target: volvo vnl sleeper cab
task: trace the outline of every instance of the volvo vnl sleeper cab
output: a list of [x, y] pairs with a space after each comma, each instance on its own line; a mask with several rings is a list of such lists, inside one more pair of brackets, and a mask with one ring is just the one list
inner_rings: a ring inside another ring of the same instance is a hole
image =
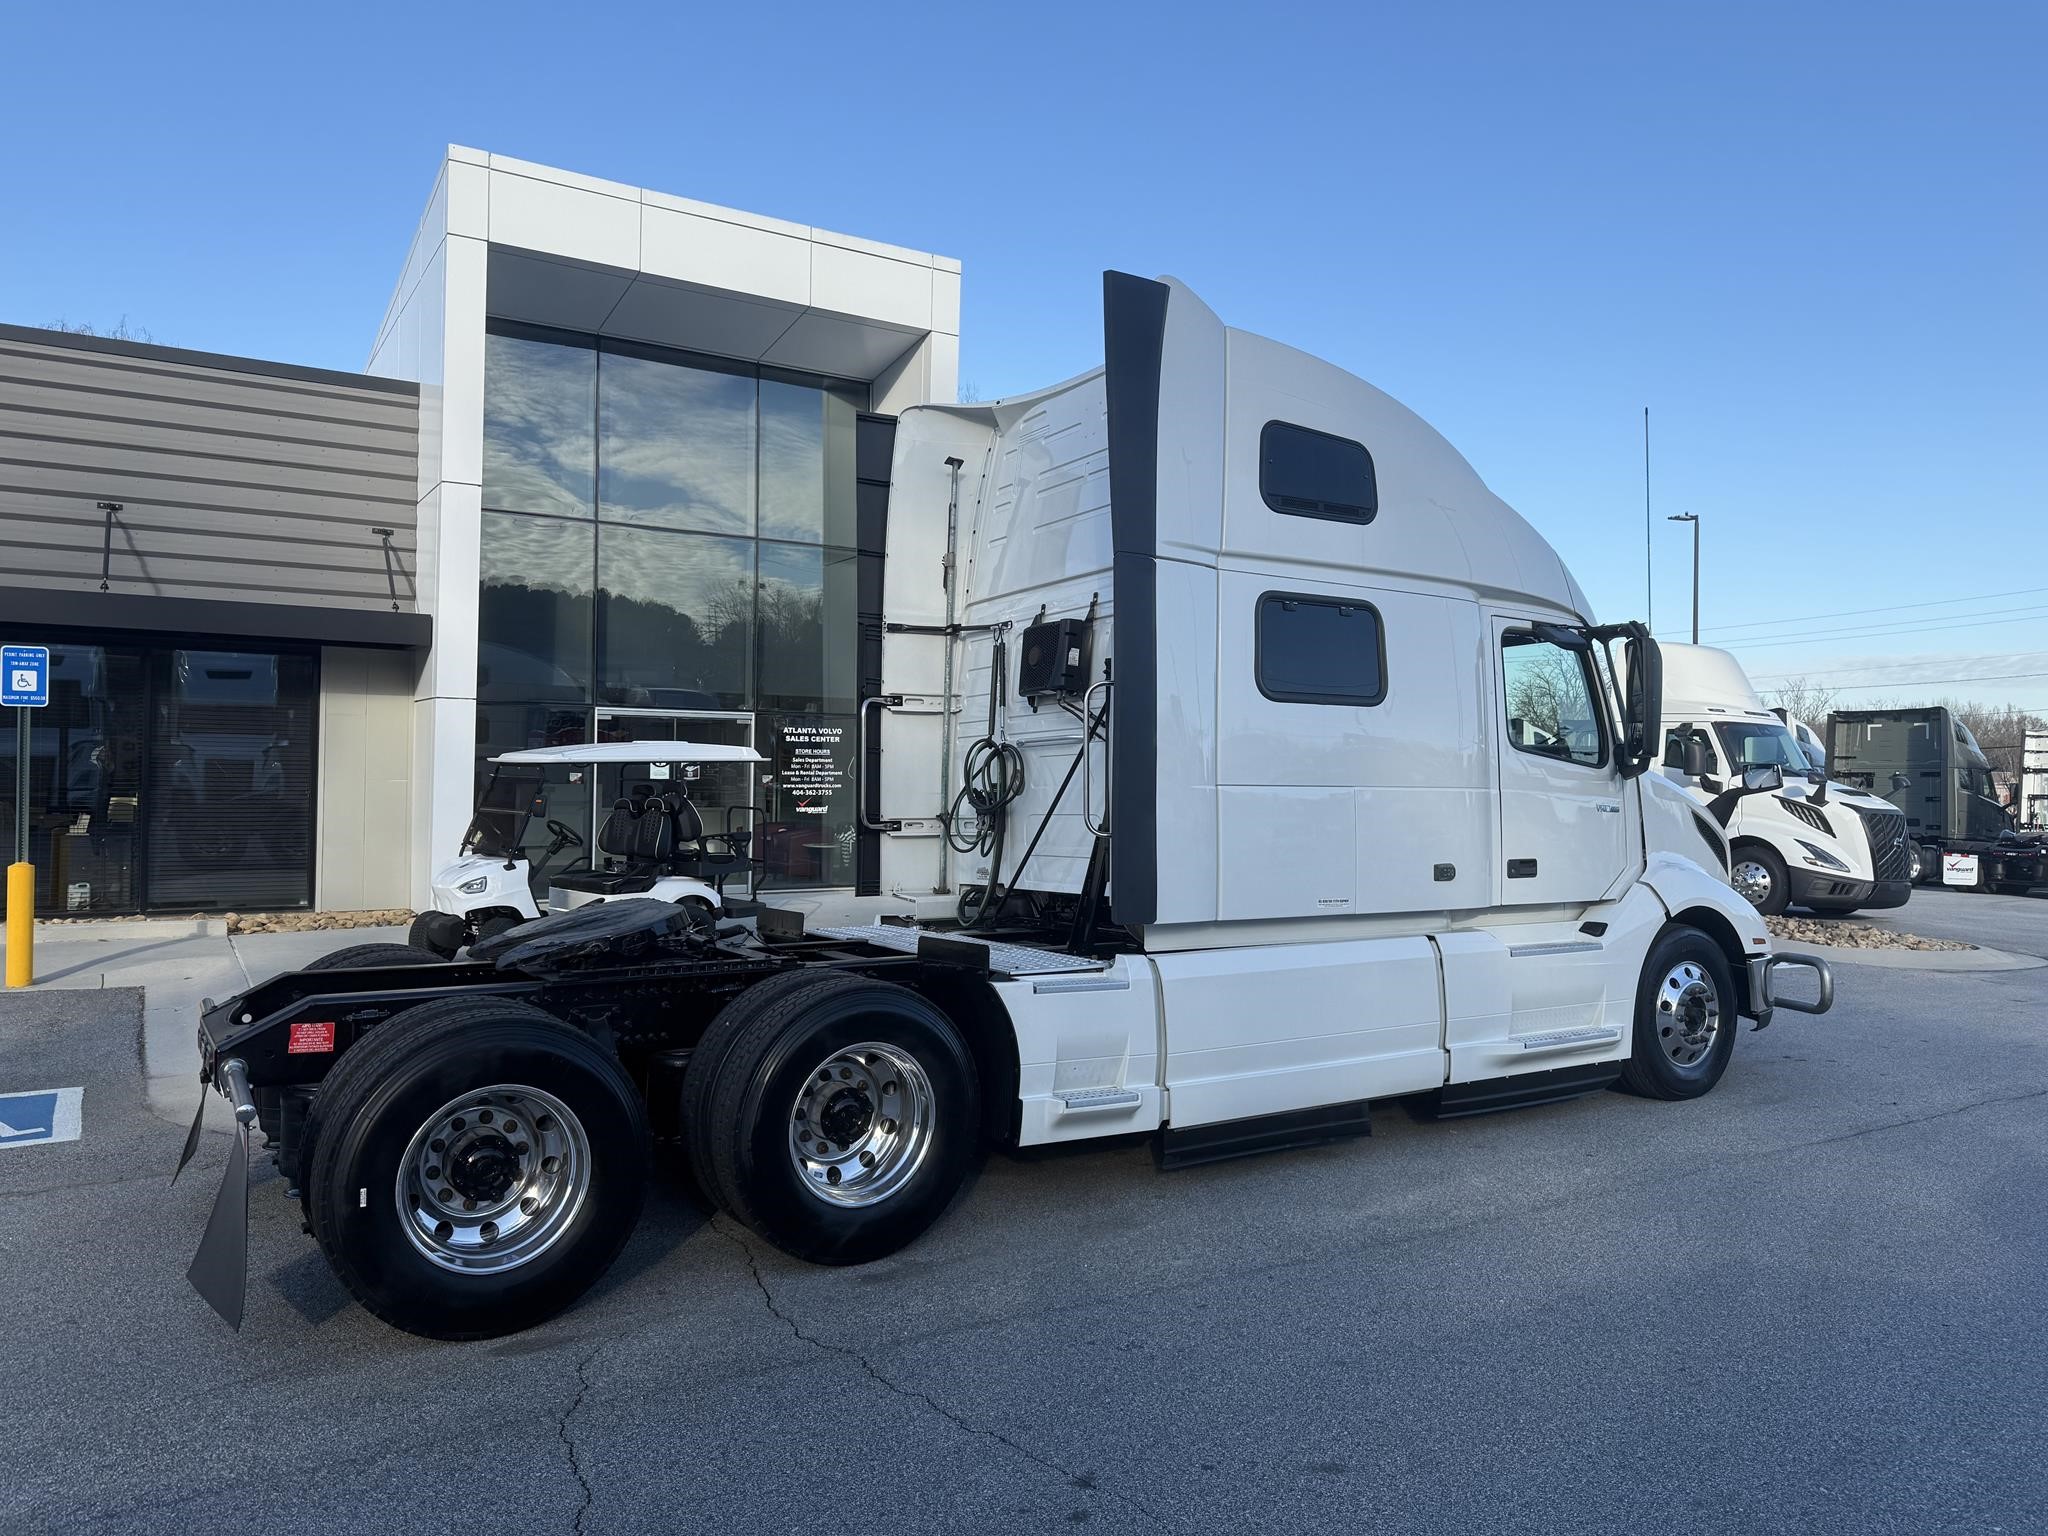
[[1734, 656], [1719, 648], [1668, 643], [1661, 645], [1664, 668], [1664, 775], [1708, 806], [1748, 767], [1778, 766], [1785, 781], [1778, 791], [1724, 802], [1732, 886], [1769, 916], [1793, 906], [1828, 914], [1897, 907], [1907, 902], [1912, 889], [1904, 818], [1894, 806], [1850, 785], [1829, 783], [1780, 713], [1765, 706]]
[[[616, 1255], [642, 1203], [650, 1118], [682, 1146], [711, 1199], [766, 1241], [815, 1262], [856, 1263], [900, 1249], [941, 1216], [986, 1148], [1147, 1134], [1168, 1166], [1364, 1133], [1375, 1101], [1411, 1096], [1444, 1116], [1553, 1101], [1616, 1084], [1670, 1100], [1707, 1093], [1727, 1069], [1740, 1019], [1829, 1004], [1825, 964], [1775, 951], [1762, 917], [1724, 881], [1720, 829], [1660, 773], [1657, 652], [1639, 626], [1602, 627], [1557, 555], [1432, 428], [1332, 363], [1226, 326], [1183, 285], [1110, 273], [1105, 280], [1105, 366], [1016, 400], [905, 410], [890, 464], [880, 681], [860, 715], [858, 810], [875, 843], [874, 921], [813, 928], [794, 912], [702, 925], [671, 904], [627, 897], [550, 915], [474, 945], [465, 961], [293, 972], [204, 1013], [204, 1070], [249, 1118], [276, 1119], [313, 1234], [356, 1298], [399, 1327], [458, 1337], [512, 1330], [568, 1305]], [[236, 1253], [226, 1236], [192, 1273], [223, 1311], [240, 1316]], [[1820, 973], [1817, 999], [1779, 998], [1773, 974], [1788, 964]], [[232, 1166], [214, 1229], [239, 1231]], [[1730, 790], [1766, 791], [1777, 771], [1758, 767]]]

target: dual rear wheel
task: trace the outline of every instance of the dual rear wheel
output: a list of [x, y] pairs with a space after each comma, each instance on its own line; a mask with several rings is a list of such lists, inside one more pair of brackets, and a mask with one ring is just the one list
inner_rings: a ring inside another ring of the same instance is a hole
[[[649, 1131], [640, 1092], [614, 1052], [584, 1032], [515, 997], [453, 997], [404, 1010], [342, 1056], [317, 1093], [304, 1132], [300, 1183], [308, 1225], [344, 1285], [375, 1316], [416, 1334], [449, 1339], [489, 1337], [532, 1326], [575, 1302], [613, 1263], [639, 1218], [650, 1170]], [[832, 973], [796, 972], [757, 984], [728, 1003], [707, 1029], [684, 1074], [682, 1123], [692, 1163], [711, 1200], [773, 1244], [811, 1262], [846, 1265], [878, 1258], [912, 1241], [942, 1214], [975, 1168], [980, 1141], [980, 1095], [973, 1056], [948, 1016], [915, 992], [889, 983]], [[356, 964], [405, 963], [383, 952], [350, 957]]]

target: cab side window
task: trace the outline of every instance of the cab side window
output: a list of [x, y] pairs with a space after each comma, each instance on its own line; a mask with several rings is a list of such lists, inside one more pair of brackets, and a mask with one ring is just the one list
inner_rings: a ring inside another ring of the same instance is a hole
[[1587, 655], [1555, 646], [1528, 633], [1510, 632], [1502, 637], [1502, 669], [1508, 738], [1516, 750], [1596, 768], [1606, 761], [1606, 738]]

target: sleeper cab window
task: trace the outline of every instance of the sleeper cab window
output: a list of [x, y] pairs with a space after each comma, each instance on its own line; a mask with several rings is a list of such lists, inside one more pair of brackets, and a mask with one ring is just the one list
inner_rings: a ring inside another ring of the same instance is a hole
[[1526, 632], [1509, 631], [1502, 637], [1502, 669], [1508, 738], [1516, 750], [1593, 767], [1605, 762], [1605, 741], [1586, 654], [1557, 647]]
[[1378, 512], [1376, 474], [1370, 453], [1360, 442], [1281, 421], [1266, 422], [1260, 441], [1260, 492], [1268, 507], [1282, 514], [1361, 524], [1371, 523]]
[[1386, 697], [1382, 621], [1378, 610], [1366, 602], [1328, 596], [1267, 592], [1257, 602], [1254, 677], [1263, 696], [1277, 702], [1348, 706], [1377, 705]]

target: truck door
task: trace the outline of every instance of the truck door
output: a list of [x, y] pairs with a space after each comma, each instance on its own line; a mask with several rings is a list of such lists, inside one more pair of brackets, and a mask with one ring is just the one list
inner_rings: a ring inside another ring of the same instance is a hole
[[[1589, 903], [1616, 889], [1632, 866], [1623, 781], [1591, 651], [1571, 648], [1545, 636], [1533, 619], [1496, 614], [1493, 621], [1494, 724], [1500, 787], [1498, 901], [1503, 906]], [[1541, 630], [1563, 640], [1564, 634], [1543, 624]]]

